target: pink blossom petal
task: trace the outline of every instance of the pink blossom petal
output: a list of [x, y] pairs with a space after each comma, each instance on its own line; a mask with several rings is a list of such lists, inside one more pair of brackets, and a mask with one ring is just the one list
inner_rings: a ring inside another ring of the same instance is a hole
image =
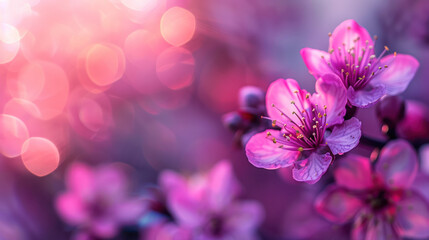
[[356, 91], [352, 86], [349, 87], [347, 91], [347, 96], [350, 103], [354, 106], [361, 108], [366, 108], [370, 107], [376, 103], [379, 99], [385, 95], [385, 89], [384, 85], [379, 84], [377, 85], [373, 84], [369, 84], [362, 89]]
[[352, 233], [352, 239], [355, 240], [398, 240], [400, 239], [398, 235], [394, 229], [391, 223], [386, 218], [384, 215], [373, 215], [367, 211], [363, 210], [357, 215], [359, 215], [354, 223]]
[[356, 21], [350, 19], [344, 21], [339, 25], [334, 30], [330, 39], [329, 47], [330, 51], [332, 49], [337, 50], [338, 48], [345, 49], [346, 51], [354, 47], [360, 46], [365, 48], [367, 40], [369, 46], [373, 46], [373, 42], [369, 34], [366, 29], [360, 26]]
[[264, 211], [262, 206], [260, 203], [253, 201], [243, 201], [237, 202], [232, 204], [227, 208], [226, 213], [228, 217], [225, 224], [227, 229], [231, 231], [236, 233], [234, 236], [238, 239], [246, 239], [244, 238], [238, 238], [241, 237], [236, 235], [242, 233], [243, 234], [254, 233], [257, 228], [261, 223], [263, 219], [264, 215]]
[[297, 181], [303, 181], [308, 183], [313, 184], [320, 180], [322, 176], [327, 170], [330, 165], [332, 158], [330, 153], [321, 154], [314, 152], [308, 158], [295, 163], [293, 171], [293, 178]]
[[98, 219], [91, 223], [91, 232], [98, 237], [105, 238], [110, 238], [114, 237], [117, 233], [119, 229], [118, 225], [113, 219], [109, 218], [101, 218], [103, 219]]
[[420, 164], [421, 170], [424, 174], [429, 175], [429, 144], [424, 144], [426, 145], [421, 146], [419, 150], [419, 154], [421, 162], [421, 166]]
[[429, 175], [423, 174], [418, 174], [416, 178], [411, 187], [412, 189], [420, 194], [425, 197], [426, 201], [429, 201]]
[[356, 190], [360, 190], [369, 189], [372, 185], [372, 174], [371, 167], [369, 159], [356, 155], [346, 155], [348, 156], [338, 161], [337, 162], [337, 166], [334, 172], [335, 179], [337, 184], [344, 187], [348, 189]]
[[87, 199], [94, 195], [94, 175], [93, 171], [90, 167], [82, 163], [76, 162], [71, 164], [67, 171], [66, 176], [66, 183], [68, 188], [72, 191], [76, 193], [81, 197]]
[[[283, 121], [288, 121], [287, 117], [288, 117], [297, 123], [301, 120], [291, 113], [296, 112], [296, 107], [290, 102], [294, 101], [299, 107], [301, 104], [308, 104], [302, 102], [304, 98], [305, 99], [307, 92], [306, 90], [302, 90], [296, 80], [290, 79], [279, 79], [270, 84], [268, 88], [266, 96], [266, 103], [268, 115], [274, 120]], [[278, 110], [280, 110], [287, 116], [282, 116], [282, 113]], [[306, 105], [303, 107], [306, 108], [310, 106]]]
[[333, 154], [345, 153], [351, 150], [358, 145], [361, 134], [361, 122], [356, 118], [354, 117], [352, 118], [343, 122], [343, 124], [335, 126], [332, 131], [332, 132], [325, 140]]
[[208, 183], [208, 199], [210, 207], [214, 211], [220, 211], [230, 204], [232, 200], [236, 197], [239, 189], [238, 183], [233, 173], [232, 165], [226, 161], [221, 161], [214, 167], [210, 173]]
[[411, 185], [415, 178], [417, 173], [418, 166], [417, 155], [414, 149], [407, 141], [403, 140], [395, 140], [389, 142], [382, 150], [378, 161], [375, 167], [376, 171], [384, 180], [386, 184], [392, 188], [407, 188]]
[[205, 202], [198, 199], [196, 199], [191, 196], [186, 192], [175, 191], [167, 196], [167, 203], [169, 208], [173, 215], [180, 225], [186, 226], [192, 228], [198, 227], [205, 223], [205, 218], [206, 218], [205, 214], [208, 210]]
[[86, 207], [79, 196], [73, 193], [64, 193], [57, 198], [55, 204], [57, 210], [60, 215], [64, 220], [70, 224], [74, 225], [78, 225], [83, 224], [89, 219], [89, 214], [86, 209]]
[[347, 97], [346, 90], [341, 80], [337, 75], [331, 74], [326, 74], [319, 78], [316, 82], [316, 94], [313, 94], [312, 98], [312, 102], [321, 106], [325, 106], [327, 107], [326, 111], [327, 115], [327, 122], [328, 126], [332, 126], [336, 124], [341, 124], [344, 120], [343, 118], [346, 112], [345, 107], [347, 103]]
[[351, 219], [363, 205], [360, 199], [353, 195], [347, 190], [343, 188], [336, 186], [331, 186], [322, 193], [316, 200], [315, 206], [317, 211], [327, 219], [333, 222], [341, 224], [345, 223]]
[[384, 70], [371, 81], [374, 83], [381, 84], [385, 85], [387, 95], [396, 95], [402, 93], [408, 86], [410, 82], [414, 76], [419, 66], [419, 62], [413, 57], [409, 55], [397, 54], [396, 57], [392, 54], [381, 59], [380, 64], [383, 68], [387, 64], [388, 68]]
[[331, 73], [332, 69], [328, 66], [327, 62], [331, 61], [330, 60], [330, 54], [324, 51], [308, 48], [303, 48], [300, 52], [303, 59], [310, 73], [311, 74], [317, 79], [327, 73]]
[[248, 158], [250, 163], [257, 167], [261, 168], [272, 169], [276, 169], [282, 167], [286, 167], [292, 165], [299, 155], [299, 151], [290, 151], [278, 147], [280, 146], [267, 138], [267, 132], [270, 132], [272, 136], [276, 137], [281, 135], [280, 131], [274, 130], [267, 130], [253, 136], [249, 141], [246, 146], [246, 154]]
[[131, 199], [122, 202], [116, 205], [114, 209], [115, 214], [115, 218], [118, 222], [126, 224], [135, 224], [144, 213], [147, 208], [147, 207], [143, 199]]
[[427, 201], [419, 194], [415, 192], [406, 193], [404, 199], [397, 203], [397, 210], [395, 218], [395, 225], [400, 235], [404, 237], [417, 238], [429, 238], [429, 205]]
[[125, 198], [128, 192], [129, 183], [125, 174], [119, 166], [114, 164], [111, 164], [97, 169], [97, 174], [95, 179], [95, 183], [98, 189], [98, 193], [105, 197], [111, 201], [116, 202], [121, 200]]
[[159, 182], [161, 187], [167, 194], [175, 190], [182, 191], [186, 191], [187, 185], [186, 180], [180, 175], [174, 172], [169, 170], [165, 170], [160, 174], [159, 178]]

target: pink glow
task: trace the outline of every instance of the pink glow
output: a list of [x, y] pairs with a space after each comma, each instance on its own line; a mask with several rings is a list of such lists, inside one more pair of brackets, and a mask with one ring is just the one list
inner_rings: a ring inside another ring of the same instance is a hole
[[11, 158], [18, 157], [21, 153], [21, 148], [24, 142], [29, 138], [29, 134], [25, 123], [21, 120], [11, 115], [1, 114], [0, 117], [0, 152], [5, 156]]
[[0, 25], [0, 64], [8, 63], [9, 62], [13, 60], [17, 54], [19, 50], [20, 44], [20, 36], [18, 30], [13, 26], [8, 24], [2, 23]]
[[188, 50], [181, 48], [174, 48], [174, 47], [166, 50], [159, 55], [157, 61], [156, 67], [158, 79], [166, 86], [171, 89], [175, 90], [183, 88], [188, 86], [192, 84], [193, 80], [193, 76], [195, 65], [195, 61], [192, 55]]
[[86, 67], [87, 73], [89, 77], [96, 85], [101, 86], [107, 86], [120, 79], [125, 71], [125, 58], [123, 53], [121, 49], [115, 45], [105, 44], [96, 44], [91, 47], [87, 53], [86, 58]]
[[42, 177], [47, 175], [54, 171], [58, 167], [60, 158], [58, 150], [54, 143], [47, 139], [43, 138], [36, 137], [32, 137], [25, 141], [22, 147], [21, 157], [24, 164], [28, 171], [37, 176]]
[[180, 46], [185, 44], [192, 39], [195, 32], [196, 24], [195, 16], [187, 10], [179, 7], [172, 7], [166, 11], [163, 15], [161, 19], [161, 32], [164, 39], [169, 43], [174, 46]]

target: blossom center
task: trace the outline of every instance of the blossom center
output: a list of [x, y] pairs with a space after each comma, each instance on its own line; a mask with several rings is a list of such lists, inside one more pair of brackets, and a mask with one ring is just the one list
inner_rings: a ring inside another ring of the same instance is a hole
[[279, 144], [279, 148], [296, 151], [305, 151], [317, 149], [322, 144], [327, 124], [326, 122], [327, 118], [327, 106], [320, 107], [318, 104], [314, 104], [310, 101], [308, 92], [304, 98], [301, 93], [297, 91], [293, 91], [298, 95], [298, 102], [291, 101], [290, 105], [293, 105], [292, 111], [288, 114], [273, 104], [272, 107], [279, 111], [283, 119], [274, 119], [263, 117], [264, 118], [272, 120], [272, 126], [280, 128], [282, 133], [281, 137], [275, 137], [269, 132], [267, 132], [267, 138], [275, 144]]
[[[355, 38], [353, 41], [354, 45], [348, 49], [345, 43], [336, 49], [329, 49], [330, 56], [327, 60], [323, 55], [321, 57], [324, 63], [335, 73], [342, 79], [344, 86], [348, 89], [350, 86], [357, 90], [364, 88], [373, 78], [388, 68], [388, 65], [382, 65], [381, 60], [385, 53], [389, 51], [389, 47], [385, 46], [383, 51], [377, 58], [374, 52], [374, 46], [370, 45], [368, 39], [363, 46], [359, 37]], [[374, 45], [377, 38], [375, 35], [374, 40]], [[396, 51], [393, 55], [396, 56]]]

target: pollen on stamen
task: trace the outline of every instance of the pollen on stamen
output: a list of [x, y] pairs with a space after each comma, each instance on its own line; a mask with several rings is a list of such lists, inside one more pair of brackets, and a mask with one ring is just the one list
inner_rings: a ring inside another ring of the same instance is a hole
[[267, 132], [267, 137], [272, 135], [271, 134], [270, 132]]
[[284, 145], [279, 145], [279, 148], [283, 148]]
[[293, 101], [291, 101], [291, 104], [295, 104], [295, 102]]
[[296, 95], [298, 92], [298, 90], [293, 91]]
[[273, 120], [272, 122], [272, 126], [275, 127], [276, 125], [277, 120]]
[[328, 36], [331, 37], [332, 35], [331, 31], [330, 33], [329, 31]]
[[277, 142], [276, 138], [274, 138], [272, 139], [273, 143], [277, 143]]
[[384, 46], [385, 50], [388, 51], [389, 51], [389, 48], [386, 46]]
[[397, 52], [394, 52], [394, 57], [396, 57], [397, 56]]
[[300, 152], [304, 151], [303, 150], [303, 147], [299, 147], [298, 150]]
[[306, 99], [307, 99], [311, 96], [310, 95], [308, 92], [306, 95]]
[[388, 65], [385, 65], [384, 68], [388, 68]]

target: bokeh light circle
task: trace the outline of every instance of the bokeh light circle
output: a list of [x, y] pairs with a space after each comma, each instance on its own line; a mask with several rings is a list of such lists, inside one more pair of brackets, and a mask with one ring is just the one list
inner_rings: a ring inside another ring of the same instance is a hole
[[165, 12], [162, 17], [160, 25], [161, 33], [164, 39], [169, 43], [174, 46], [180, 46], [185, 44], [192, 39], [195, 32], [196, 26], [196, 20], [194, 15], [189, 11], [185, 9], [178, 7], [172, 7]]
[[146, 12], [153, 10], [157, 5], [157, 0], [121, 0], [122, 4], [126, 7], [130, 9], [135, 11]]
[[58, 167], [60, 158], [59, 152], [57, 148], [54, 143], [49, 140], [45, 138], [35, 137], [31, 137], [25, 141], [22, 147], [21, 153], [21, 157], [24, 165], [27, 169], [29, 171], [33, 174], [40, 177], [48, 175], [52, 172]]
[[110, 85], [115, 82], [121, 78], [125, 71], [125, 57], [123, 51], [118, 47], [114, 45], [108, 44], [95, 44], [90, 48], [86, 54], [86, 63], [85, 65], [88, 76], [92, 82], [99, 86], [106, 86]]
[[166, 50], [159, 55], [157, 59], [156, 68], [157, 75], [159, 79], [164, 85], [173, 90], [181, 89], [188, 86], [192, 84], [195, 65], [195, 61], [193, 56], [187, 49], [173, 47]]
[[18, 157], [21, 153], [21, 148], [23, 144], [29, 137], [28, 129], [24, 122], [18, 118], [10, 115], [4, 114], [0, 114], [0, 152], [5, 156], [11, 158]]
[[17, 54], [19, 50], [20, 46], [20, 36], [18, 31], [14, 26], [4, 23], [0, 23], [0, 64], [4, 64], [9, 62], [13, 60]]

